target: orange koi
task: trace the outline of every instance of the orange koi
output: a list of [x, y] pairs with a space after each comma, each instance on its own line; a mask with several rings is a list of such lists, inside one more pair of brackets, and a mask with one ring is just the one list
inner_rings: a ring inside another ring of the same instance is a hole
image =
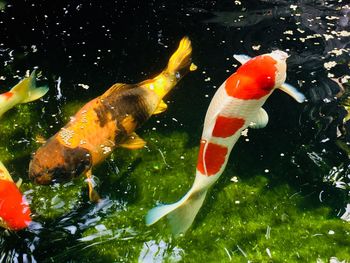
[[171, 57], [166, 68], [154, 78], [146, 80], [136, 84], [128, 84], [118, 83], [109, 88], [105, 93], [89, 102], [78, 111], [71, 121], [52, 137], [35, 152], [29, 166], [29, 177], [39, 184], [47, 184], [65, 181], [83, 174], [88, 178], [90, 200], [98, 201], [99, 197], [92, 185], [91, 178], [91, 168], [100, 163], [108, 157], [115, 148], [120, 147], [131, 149], [138, 149], [144, 147], [145, 141], [134, 132], [154, 114], [158, 114], [166, 110], [167, 106], [163, 98], [188, 72], [196, 69], [195, 65], [191, 63], [191, 57], [192, 49], [190, 40], [185, 36], [180, 42], [179, 47]]

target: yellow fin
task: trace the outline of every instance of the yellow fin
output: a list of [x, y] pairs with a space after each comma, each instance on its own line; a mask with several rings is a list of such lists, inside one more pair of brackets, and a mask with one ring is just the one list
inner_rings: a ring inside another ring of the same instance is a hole
[[154, 113], [152, 114], [158, 114], [163, 112], [166, 111], [168, 106], [167, 105], [162, 99]]
[[40, 144], [45, 144], [46, 142], [46, 140], [44, 136], [40, 135], [36, 135], [35, 138], [35, 142], [39, 143]]
[[132, 132], [136, 129], [137, 124], [133, 116], [131, 115], [126, 116], [121, 122], [122, 127], [123, 126], [127, 133], [128, 134]]
[[6, 168], [2, 162], [0, 160], [0, 179], [9, 181], [13, 182], [13, 180], [11, 176]]
[[26, 77], [23, 79], [16, 85], [11, 89], [11, 92], [16, 94], [22, 98], [21, 103], [25, 103], [33, 101], [38, 99], [45, 95], [48, 91], [49, 90], [47, 86], [40, 87], [36, 87], [36, 71], [34, 70], [29, 77]]
[[89, 189], [89, 198], [91, 202], [93, 202], [98, 203], [101, 199], [99, 195], [95, 189], [93, 188], [92, 177], [92, 173], [91, 169], [87, 171], [85, 175], [86, 175]]
[[174, 72], [179, 71], [190, 66], [191, 62], [191, 53], [192, 51], [191, 42], [188, 37], [183, 37], [180, 42], [178, 48], [174, 53], [169, 60], [168, 64], [167, 69], [170, 72]]
[[120, 146], [124, 148], [131, 149], [138, 149], [143, 148], [146, 144], [146, 142], [135, 133], [132, 133], [127, 139], [125, 142], [119, 145]]
[[17, 182], [16, 181], [16, 185], [19, 189], [21, 185], [23, 180], [21, 179], [23, 178], [19, 178]]
[[190, 67], [190, 71], [194, 71], [197, 70], [197, 66], [193, 63], [191, 63]]
[[116, 83], [110, 87], [102, 96], [102, 97], [106, 97], [110, 95], [115, 92], [117, 92], [131, 86], [130, 84], [118, 83]]

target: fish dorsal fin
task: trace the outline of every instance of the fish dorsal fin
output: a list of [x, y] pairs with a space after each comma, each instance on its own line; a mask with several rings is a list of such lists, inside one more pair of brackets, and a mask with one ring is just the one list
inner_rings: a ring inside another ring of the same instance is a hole
[[262, 108], [260, 108], [257, 114], [254, 118], [249, 125], [250, 129], [251, 128], [257, 129], [266, 127], [267, 124], [269, 119], [267, 112]]
[[146, 142], [135, 133], [133, 133], [128, 136], [128, 137], [123, 143], [118, 146], [120, 146], [124, 148], [131, 149], [138, 149], [143, 148], [146, 144]]
[[289, 95], [293, 98], [298, 102], [301, 103], [305, 101], [306, 99], [304, 95], [300, 92], [293, 86], [287, 83], [283, 83], [279, 89], [280, 89]]
[[156, 109], [153, 114], [158, 114], [163, 112], [166, 111], [166, 110], [168, 107], [166, 103], [162, 100], [161, 101]]
[[107, 97], [113, 93], [118, 92], [122, 90], [124, 90], [128, 88], [132, 88], [132, 85], [128, 84], [120, 83], [116, 83], [110, 87], [102, 96], [103, 97]]
[[0, 179], [9, 181], [13, 182], [13, 180], [11, 176], [6, 168], [2, 162], [0, 160]]
[[236, 55], [233, 55], [234, 58], [243, 65], [244, 64], [252, 58], [247, 55], [240, 54], [238, 55], [234, 54]]

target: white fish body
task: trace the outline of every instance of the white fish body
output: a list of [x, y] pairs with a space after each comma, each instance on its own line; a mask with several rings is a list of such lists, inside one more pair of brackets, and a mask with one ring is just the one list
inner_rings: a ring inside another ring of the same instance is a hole
[[261, 55], [251, 59], [246, 56], [235, 56], [243, 65], [222, 84], [215, 94], [210, 104], [206, 115], [201, 139], [195, 179], [192, 187], [186, 195], [176, 203], [168, 205], [161, 205], [150, 210], [146, 217], [146, 224], [150, 225], [156, 222], [166, 215], [172, 228], [173, 233], [176, 235], [183, 233], [189, 228], [203, 203], [208, 189], [216, 182], [223, 172], [226, 166], [231, 150], [239, 138], [242, 131], [248, 127], [255, 128], [262, 128], [266, 126], [268, 122], [268, 116], [266, 112], [262, 107], [266, 100], [270, 96], [274, 89], [279, 88], [289, 94], [299, 102], [305, 101], [305, 97], [293, 87], [284, 83], [286, 76], [286, 60], [288, 56], [284, 51], [273, 51], [272, 53]]

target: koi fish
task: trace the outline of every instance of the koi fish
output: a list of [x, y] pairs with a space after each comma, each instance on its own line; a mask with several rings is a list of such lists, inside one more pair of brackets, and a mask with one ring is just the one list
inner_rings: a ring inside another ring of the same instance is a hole
[[128, 84], [118, 83], [109, 88], [105, 93], [89, 102], [78, 111], [72, 120], [35, 152], [29, 166], [29, 177], [39, 184], [47, 184], [65, 181], [83, 174], [87, 175], [89, 190], [89, 196], [91, 201], [99, 201], [99, 196], [93, 188], [91, 179], [92, 173], [91, 169], [108, 157], [115, 148], [120, 147], [131, 149], [140, 149], [147, 143], [134, 132], [151, 116], [165, 111], [168, 107], [162, 98], [189, 72], [196, 69], [195, 65], [191, 63], [191, 55], [192, 49], [190, 40], [185, 36], [180, 42], [179, 47], [171, 57], [166, 68], [154, 78], [146, 80], [136, 84]]
[[146, 217], [146, 224], [151, 225], [167, 215], [174, 235], [184, 233], [190, 227], [203, 203], [208, 190], [219, 178], [223, 172], [228, 161], [231, 150], [241, 135], [242, 131], [249, 127], [254, 128], [262, 128], [266, 126], [268, 122], [268, 115], [262, 107], [266, 100], [276, 88], [283, 90], [299, 102], [303, 102], [306, 98], [294, 88], [284, 82], [286, 78], [286, 60], [288, 56], [285, 52], [276, 50], [271, 53], [258, 56], [252, 59], [243, 55], [236, 55], [235, 58], [239, 60], [242, 64], [235, 73], [230, 76], [220, 87], [215, 94], [209, 106], [205, 119], [200, 145], [195, 179], [191, 189], [184, 197], [174, 204], [162, 205], [154, 208], [149, 211]]
[[30, 102], [38, 99], [45, 95], [48, 91], [48, 87], [45, 86], [41, 87], [36, 87], [36, 74], [35, 69], [28, 78], [27, 76], [23, 79], [9, 91], [0, 95], [0, 117], [6, 112], [18, 104]]
[[18, 230], [26, 228], [30, 224], [31, 220], [30, 216], [31, 212], [30, 208], [24, 197], [19, 190], [19, 187], [21, 183], [21, 180], [18, 181], [16, 185], [14, 182], [8, 171], [0, 160], [0, 226], [7, 229], [14, 230]]

